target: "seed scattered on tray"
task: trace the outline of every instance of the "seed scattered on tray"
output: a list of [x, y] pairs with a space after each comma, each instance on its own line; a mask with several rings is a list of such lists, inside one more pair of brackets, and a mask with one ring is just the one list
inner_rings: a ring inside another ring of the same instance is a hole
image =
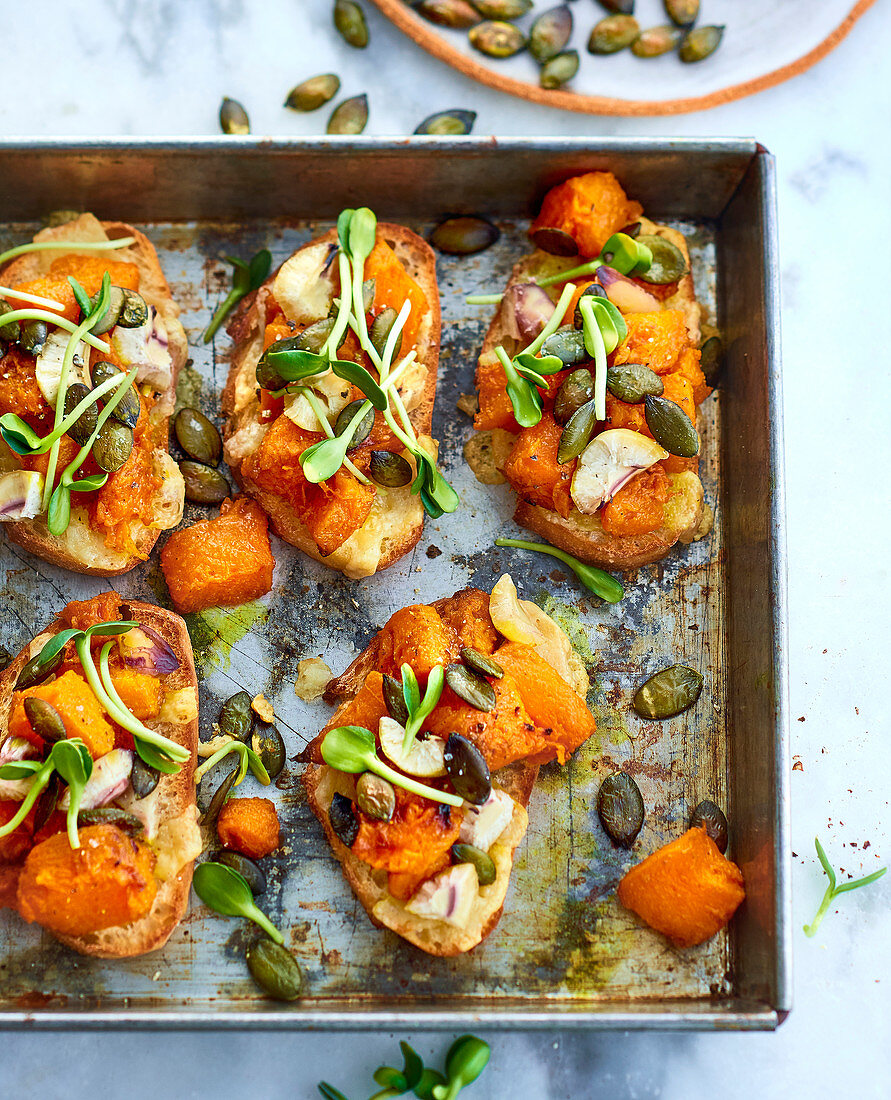
[[224, 133], [230, 135], [245, 135], [250, 133], [250, 121], [246, 110], [239, 102], [224, 96], [219, 113], [219, 119], [221, 128]]

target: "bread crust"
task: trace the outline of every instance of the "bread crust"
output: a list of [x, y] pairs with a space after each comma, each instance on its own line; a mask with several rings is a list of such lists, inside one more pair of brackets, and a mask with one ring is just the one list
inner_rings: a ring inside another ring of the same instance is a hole
[[[378, 228], [399, 259], [424, 292], [429, 307], [417, 341], [418, 361], [426, 366], [426, 376], [418, 404], [408, 414], [418, 437], [430, 437], [438, 372], [441, 321], [435, 254], [426, 242], [406, 227], [389, 223], [379, 223]], [[262, 347], [267, 305], [278, 270], [271, 274], [259, 290], [245, 299], [226, 329], [236, 343], [222, 400], [223, 413], [227, 417], [224, 438], [227, 444], [238, 431], [252, 424], [259, 425], [259, 404], [255, 399], [239, 405], [237, 394], [253, 377]], [[227, 448], [227, 461], [238, 485], [259, 502], [269, 516], [273, 528], [278, 535], [318, 562], [354, 575], [347, 566], [339, 564], [343, 559], [340, 549], [327, 557], [322, 555], [306, 528], [286, 498], [262, 488], [246, 474], [244, 468], [250, 454], [235, 455]], [[423, 513], [385, 539], [375, 573], [389, 567], [415, 547], [423, 531]], [[334, 245], [338, 242], [335, 228], [297, 249], [293, 256], [320, 244]]]
[[[155, 307], [166, 325], [172, 364], [171, 383], [160, 404], [169, 406], [167, 413], [156, 411], [159, 433], [166, 438], [167, 426], [174, 405], [177, 381], [188, 354], [187, 336], [178, 316], [180, 312], [161, 268], [155, 248], [144, 234], [129, 224], [116, 221], [98, 221], [92, 214], [85, 214], [63, 225], [42, 230], [34, 237], [34, 241], [72, 240], [71, 252], [76, 254], [78, 241], [96, 241], [98, 227], [112, 240], [133, 235], [135, 244], [106, 252], [91, 251], [92, 256], [132, 263], [139, 269], [140, 293], [147, 303]], [[106, 577], [118, 576], [128, 572], [149, 556], [161, 532], [154, 528], [142, 527], [135, 540], [139, 553], [132, 555], [108, 551], [106, 564], [90, 565], [70, 549], [66, 540], [52, 536], [42, 518], [4, 523], [8, 537], [30, 553], [65, 569], [87, 575]], [[0, 279], [9, 286], [38, 278], [49, 271], [51, 263], [66, 252], [53, 250], [25, 254], [12, 260], [0, 272]], [[88, 524], [86, 509], [74, 507], [72, 511], [72, 523]], [[166, 442], [164, 447], [155, 447], [155, 454], [167, 452]]]
[[[82, 954], [103, 958], [121, 958], [144, 954], [160, 948], [165, 944], [186, 912], [194, 862], [189, 860], [173, 878], [160, 882], [152, 908], [146, 916], [126, 926], [109, 928], [87, 936], [75, 937], [53, 934], [63, 943]], [[194, 775], [198, 740], [197, 705], [195, 718], [185, 723], [158, 722], [154, 728], [190, 751], [190, 757], [175, 775], [162, 775], [157, 790], [159, 823], [163, 823], [188, 814], [197, 815]], [[165, 677], [165, 690], [169, 692], [190, 687], [197, 693], [197, 681], [190, 638], [184, 620], [174, 613], [140, 601], [122, 601], [122, 617], [129, 616], [157, 631], [171, 647], [180, 663], [179, 669]], [[7, 739], [12, 693], [20, 670], [32, 655], [30, 642], [0, 676], [0, 746]], [[66, 627], [61, 612], [39, 636], [42, 644]]]

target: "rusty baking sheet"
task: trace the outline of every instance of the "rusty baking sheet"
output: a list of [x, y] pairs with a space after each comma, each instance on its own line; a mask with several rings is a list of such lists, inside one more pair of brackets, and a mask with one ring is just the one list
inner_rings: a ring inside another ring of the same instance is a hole
[[[202, 736], [208, 736], [222, 700], [242, 687], [271, 699], [292, 758], [275, 785], [284, 836], [262, 901], [306, 971], [309, 996], [287, 1009], [258, 997], [242, 958], [254, 928], [210, 914], [196, 903], [163, 951], [117, 963], [81, 958], [8, 912], [0, 920], [0, 1024], [42, 1026], [402, 1026], [773, 1027], [788, 1008], [783, 642], [782, 467], [769, 409], [776, 404], [776, 315], [770, 158], [750, 143], [530, 142], [420, 142], [229, 143], [224, 142], [0, 146], [0, 208], [2, 248], [31, 237], [39, 213], [64, 205], [137, 222], [151, 237], [183, 313], [192, 359], [180, 382], [178, 398], [217, 418], [230, 344], [224, 334], [207, 347], [198, 339], [227, 282], [222, 256], [270, 248], [276, 264], [331, 222], [304, 218], [362, 203], [425, 234], [443, 213], [472, 208], [473, 187], [503, 233], [494, 248], [472, 258], [438, 257], [444, 337], [435, 422], [444, 470], [463, 498], [460, 514], [429, 522], [415, 552], [379, 577], [349, 582], [277, 540], [274, 591], [260, 603], [187, 617], [201, 679]], [[472, 425], [455, 403], [473, 388], [473, 369], [490, 310], [465, 305], [466, 294], [499, 288], [524, 248], [529, 204], [545, 186], [580, 169], [611, 166], [650, 216], [674, 224], [691, 239], [697, 292], [708, 319], [720, 323], [730, 346], [724, 384], [705, 404], [703, 479], [716, 519], [712, 536], [632, 575], [625, 601], [611, 607], [586, 594], [559, 562], [492, 547], [498, 534], [516, 535], [510, 490], [478, 484], [461, 456]], [[523, 593], [561, 621], [588, 666], [599, 731], [566, 768], [543, 768], [500, 925], [480, 947], [459, 959], [432, 959], [392, 934], [375, 929], [355, 901], [303, 796], [296, 756], [331, 713], [323, 703], [303, 705], [292, 690], [298, 658], [319, 655], [340, 672], [395, 609], [473, 584], [486, 589], [509, 570]], [[629, 863], [681, 832], [694, 804], [707, 796], [727, 807], [750, 896], [731, 928], [698, 949], [676, 952], [617, 903], [613, 889]], [[108, 582], [67, 574], [4, 542], [1, 549], [3, 643], [15, 651], [67, 601], [100, 592]], [[697, 667], [707, 685], [694, 712], [663, 723], [643, 722], [627, 706], [636, 683], [675, 660]], [[619, 766], [635, 775], [648, 815], [633, 855], [612, 847], [596, 821], [595, 794], [603, 776]], [[112, 585], [124, 595], [170, 605], [156, 557]], [[187, 505], [186, 523], [205, 512]], [[29, 176], [29, 199], [15, 184]]]

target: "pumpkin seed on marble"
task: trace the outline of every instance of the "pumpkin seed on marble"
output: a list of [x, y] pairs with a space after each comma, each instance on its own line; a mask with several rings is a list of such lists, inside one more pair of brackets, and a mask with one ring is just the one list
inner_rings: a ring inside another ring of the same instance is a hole
[[289, 92], [284, 103], [284, 107], [301, 112], [309, 112], [317, 110], [332, 99], [340, 89], [340, 79], [336, 74], [328, 73], [318, 75], [307, 79], [296, 86]]
[[624, 771], [619, 771], [606, 777], [599, 789], [597, 799], [597, 812], [604, 830], [615, 843], [625, 847], [630, 847], [638, 835], [644, 822], [645, 810], [641, 793], [634, 779]]
[[529, 31], [528, 48], [533, 57], [542, 64], [561, 53], [569, 42], [573, 27], [573, 16], [568, 6], [560, 5], [544, 12], [535, 19]]
[[335, 0], [333, 11], [333, 19], [335, 27], [346, 43], [355, 48], [362, 49], [368, 45], [369, 35], [363, 10], [355, 0]]
[[[98, 421], [98, 411], [95, 403], [86, 408], [68, 430], [67, 434], [77, 443], [81, 446], [85, 446], [90, 439]], [[66, 390], [64, 405], [64, 413], [66, 417], [70, 415], [83, 399], [89, 396], [91, 389], [82, 383], [74, 383]]]
[[215, 828], [220, 813], [228, 799], [240, 769], [240, 759], [235, 757], [229, 772], [217, 788], [212, 797], [207, 809], [200, 819], [199, 824], [209, 829]]
[[122, 468], [131, 454], [133, 446], [133, 431], [129, 426], [109, 417], [101, 427], [92, 447], [92, 457], [103, 472], [112, 473]]
[[462, 843], [455, 843], [451, 849], [452, 863], [470, 863], [476, 868], [478, 881], [480, 886], [490, 885], [495, 882], [497, 875], [496, 867], [491, 857], [484, 851], [470, 844]]
[[473, 0], [473, 7], [486, 19], [510, 21], [528, 13], [533, 8], [533, 0]]
[[688, 64], [704, 60], [713, 54], [720, 44], [723, 36], [724, 26], [702, 26], [689, 30], [682, 40], [679, 51], [679, 56], [681, 61]]
[[392, 488], [405, 486], [413, 480], [413, 472], [410, 463], [401, 455], [388, 451], [372, 451], [369, 463], [369, 476], [379, 485]]
[[394, 816], [396, 799], [395, 790], [392, 784], [385, 779], [370, 772], [364, 772], [358, 778], [356, 788], [357, 796], [356, 800], [360, 809], [369, 816], [377, 820], [388, 821]]
[[659, 375], [641, 364], [627, 363], [608, 368], [606, 386], [614, 396], [627, 404], [641, 404], [647, 396], [661, 396], [664, 391], [664, 385]]
[[239, 740], [244, 741], [251, 727], [252, 719], [251, 696], [247, 691], [241, 690], [231, 696], [223, 703], [217, 723], [220, 733], [231, 736]]
[[565, 378], [558, 390], [555, 399], [553, 414], [558, 424], [565, 425], [585, 405], [593, 400], [594, 394], [594, 379], [589, 369], [581, 368], [574, 371]]
[[470, 255], [478, 253], [488, 248], [498, 240], [501, 232], [492, 223], [482, 217], [465, 215], [448, 218], [435, 227], [430, 236], [430, 242], [438, 251], [453, 255]]
[[[374, 426], [374, 409], [370, 408], [354, 430], [352, 438], [347, 448], [349, 452], [362, 444], [371, 432]], [[351, 402], [343, 409], [337, 418], [334, 427], [335, 435], [339, 436], [346, 432], [352, 420], [364, 403], [363, 398]]]
[[552, 255], [565, 256], [574, 256], [578, 254], [578, 247], [573, 237], [562, 229], [549, 227], [541, 227], [533, 231], [530, 235], [532, 241], [536, 247]]
[[631, 53], [640, 58], [651, 58], [661, 56], [675, 49], [680, 41], [682, 33], [678, 28], [672, 25], [662, 25], [646, 29], [640, 33], [631, 45]]
[[557, 90], [574, 78], [579, 69], [579, 55], [577, 50], [569, 50], [558, 54], [548, 59], [542, 66], [540, 72], [540, 86], [547, 90]]
[[604, 18], [593, 27], [588, 40], [587, 48], [590, 53], [597, 55], [609, 55], [620, 51], [630, 46], [640, 34], [640, 27], [638, 21], [631, 15], [615, 14]]
[[185, 483], [185, 498], [193, 503], [206, 504], [218, 504], [231, 495], [231, 487], [225, 477], [216, 468], [190, 460], [184, 460], [178, 464]]
[[433, 114], [424, 119], [415, 130], [414, 134], [448, 136], [465, 135], [471, 133], [477, 115], [476, 112], [462, 109], [451, 109]]
[[348, 847], [352, 846], [358, 834], [359, 828], [359, 823], [353, 808], [352, 800], [338, 792], [334, 793], [328, 814], [331, 827], [338, 839]]
[[58, 710], [47, 701], [35, 696], [24, 698], [24, 711], [32, 730], [46, 742], [56, 742], [66, 739], [68, 735], [64, 722]]
[[[134, 386], [131, 382], [126, 388], [123, 396], [111, 414], [112, 418], [131, 428], [135, 427], [138, 421], [141, 410], [141, 404]], [[124, 372], [112, 363], [105, 361], [99, 361], [93, 364], [90, 372], [92, 384], [97, 387], [110, 378], [119, 378]], [[110, 391], [107, 395], [106, 400], [110, 399], [118, 391]]]
[[611, 13], [620, 14], [633, 14], [634, 8], [634, 0], [599, 0], [601, 6]]
[[343, 101], [335, 107], [329, 119], [326, 130], [327, 134], [355, 135], [363, 132], [368, 122], [368, 100], [364, 93]]
[[423, 0], [413, 9], [430, 22], [440, 26], [444, 26], [454, 29], [467, 29], [481, 22], [481, 16], [474, 6], [464, 0]]
[[443, 761], [455, 792], [466, 801], [476, 805], [483, 805], [491, 796], [491, 780], [488, 766], [485, 759], [473, 743], [460, 734], [452, 733], [448, 737], [443, 756]]
[[726, 817], [718, 805], [710, 800], [703, 800], [694, 808], [690, 821], [690, 828], [704, 827], [708, 835], [715, 843], [721, 853], [726, 853], [728, 845], [728, 835], [729, 829]]
[[265, 873], [259, 865], [248, 857], [239, 852], [222, 848], [211, 856], [212, 860], [224, 864], [239, 873], [247, 882], [254, 897], [263, 895], [267, 888], [267, 879]]
[[715, 385], [723, 365], [724, 351], [721, 339], [717, 336], [712, 336], [705, 340], [700, 349], [701, 357], [699, 362], [707, 383], [711, 386]]
[[404, 697], [402, 684], [392, 676], [384, 673], [382, 687], [382, 692], [385, 704], [390, 717], [404, 726], [409, 718], [409, 712]]
[[14, 321], [3, 324], [2, 319], [3, 315], [14, 312], [12, 307], [9, 302], [4, 299], [0, 299], [0, 339], [10, 342], [16, 341], [20, 338], [21, 326], [19, 321]]
[[238, 101], [224, 96], [219, 113], [219, 120], [222, 131], [228, 135], [245, 135], [250, 133], [250, 124], [249, 117], [244, 107]]
[[477, 51], [492, 58], [501, 59], [513, 56], [527, 47], [527, 40], [523, 33], [513, 24], [502, 21], [487, 21], [474, 26], [469, 33], [470, 43]]
[[[374, 319], [369, 334], [370, 340], [378, 355], [383, 356], [384, 350], [392, 328], [398, 316], [397, 311], [391, 307], [385, 307]], [[402, 345], [402, 333], [400, 332], [395, 342], [392, 358], [393, 362], [398, 358]]]
[[700, 0], [663, 0], [665, 10], [670, 19], [679, 27], [687, 27], [695, 22], [699, 14]]
[[677, 281], [687, 273], [688, 267], [684, 254], [678, 247], [664, 237], [657, 235], [638, 235], [637, 242], [646, 246], [652, 254], [652, 262], [648, 269], [637, 276], [647, 283], [658, 285], [666, 285]]
[[460, 650], [460, 656], [465, 665], [473, 671], [481, 675], [501, 679], [504, 674], [503, 668], [494, 660], [472, 647], [465, 647]]
[[575, 329], [573, 325], [567, 325], [561, 327], [546, 340], [542, 347], [541, 352], [542, 357], [553, 355], [561, 359], [564, 366], [572, 366], [591, 359], [585, 346], [583, 331]]
[[663, 397], [647, 395], [644, 400], [644, 409], [646, 422], [655, 440], [671, 454], [681, 457], [694, 457], [699, 453], [700, 439], [697, 431], [684, 410], [674, 402]]
[[673, 717], [692, 707], [698, 699], [703, 685], [703, 677], [695, 670], [679, 664], [668, 667], [646, 680], [637, 690], [632, 701], [633, 708], [641, 717], [653, 720]]
[[446, 667], [445, 674], [445, 682], [452, 691], [471, 706], [482, 712], [490, 712], [495, 708], [496, 700], [494, 690], [485, 679], [462, 664], [453, 663]]
[[559, 464], [567, 463], [578, 457], [584, 450], [590, 441], [597, 423], [596, 408], [596, 401], [592, 399], [577, 409], [566, 423], [560, 438], [557, 453], [557, 460]]
[[176, 415], [174, 422], [174, 430], [177, 441], [183, 452], [197, 462], [212, 465], [219, 461], [222, 450], [222, 441], [219, 432], [213, 423], [199, 410], [189, 407], [183, 407]]
[[19, 339], [19, 346], [27, 353], [36, 357], [40, 354], [46, 342], [48, 331], [48, 327], [45, 321], [39, 320], [30, 320], [22, 323]]
[[271, 998], [285, 1002], [295, 1001], [302, 995], [304, 981], [303, 974], [298, 962], [287, 948], [268, 939], [261, 939], [250, 946], [245, 953], [249, 971], [259, 988]]

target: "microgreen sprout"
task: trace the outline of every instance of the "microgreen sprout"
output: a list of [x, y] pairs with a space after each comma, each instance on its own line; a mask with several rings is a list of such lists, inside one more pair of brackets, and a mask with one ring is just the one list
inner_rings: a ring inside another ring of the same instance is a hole
[[210, 343], [222, 324], [237, 304], [247, 295], [260, 287], [268, 275], [271, 268], [272, 256], [268, 249], [262, 249], [247, 262], [235, 257], [227, 256], [225, 260], [233, 266], [231, 289], [215, 311], [208, 326], [203, 335], [203, 343]]
[[380, 1066], [373, 1073], [374, 1082], [384, 1087], [372, 1096], [369, 1100], [389, 1100], [393, 1097], [403, 1095], [413, 1090], [421, 1081], [424, 1071], [423, 1061], [408, 1043], [402, 1041], [400, 1045], [403, 1056], [404, 1065], [402, 1070], [389, 1066]]
[[206, 773], [224, 758], [232, 753], [237, 753], [240, 758], [240, 764], [234, 785], [239, 785], [245, 777], [249, 767], [254, 776], [266, 787], [270, 784], [271, 780], [258, 754], [248, 745], [238, 740], [232, 740], [211, 755], [195, 772], [195, 783], [199, 783]]
[[489, 1043], [472, 1035], [464, 1035], [457, 1039], [452, 1045], [447, 1055], [446, 1066], [447, 1084], [434, 1086], [432, 1090], [433, 1100], [454, 1100], [460, 1091], [479, 1077], [487, 1065], [491, 1055]]
[[402, 672], [403, 694], [409, 714], [405, 727], [406, 731], [401, 753], [405, 757], [410, 751], [416, 737], [420, 731], [424, 722], [429, 716], [441, 697], [444, 685], [444, 666], [438, 663], [429, 673], [424, 695], [422, 699], [415, 674], [408, 664], [402, 664]]
[[568, 553], [546, 544], [507, 538], [497, 538], [494, 545], [501, 547], [511, 547], [548, 554], [564, 562], [575, 574], [585, 587], [601, 598], [610, 603], [616, 603], [624, 597], [624, 589], [620, 582], [604, 571], [580, 561]]
[[57, 301], [5, 286], [0, 286], [0, 295], [5, 297], [10, 296], [16, 300], [23, 301], [46, 308], [50, 310], [65, 310], [65, 305]]
[[372, 407], [371, 401], [365, 401], [360, 406], [346, 428], [341, 434], [320, 441], [305, 449], [299, 456], [299, 460], [308, 481], [317, 484], [333, 476], [343, 464], [355, 431], [361, 421]]
[[241, 874], [224, 864], [208, 860], [195, 868], [192, 883], [195, 892], [202, 901], [217, 913], [227, 916], [239, 916], [254, 921], [275, 943], [283, 944], [284, 938], [282, 934], [263, 912], [256, 906], [250, 886]]
[[51, 241], [36, 241], [17, 246], [0, 253], [0, 268], [9, 261], [23, 254], [40, 251], [61, 250], [80, 253], [90, 251], [110, 251], [127, 247], [136, 243], [136, 239], [132, 237], [124, 237], [111, 240], [91, 242], [65, 240]]
[[803, 930], [808, 937], [813, 937], [817, 931], [833, 901], [841, 894], [870, 884], [881, 878], [886, 872], [888, 868], [882, 868], [866, 876], [837, 885], [835, 873], [818, 838], [815, 837], [815, 846], [819, 860], [829, 880], [829, 884], [823, 898], [812, 922], [803, 926]]
[[69, 807], [67, 813], [67, 830], [70, 846], [77, 849], [80, 845], [77, 829], [77, 814], [82, 799], [84, 787], [92, 772], [93, 762], [89, 750], [80, 738], [60, 740], [54, 743], [45, 761], [17, 761], [0, 767], [0, 779], [17, 779], [32, 778], [32, 783], [16, 814], [0, 829], [0, 838], [12, 833], [25, 819], [56, 771], [69, 787]]

